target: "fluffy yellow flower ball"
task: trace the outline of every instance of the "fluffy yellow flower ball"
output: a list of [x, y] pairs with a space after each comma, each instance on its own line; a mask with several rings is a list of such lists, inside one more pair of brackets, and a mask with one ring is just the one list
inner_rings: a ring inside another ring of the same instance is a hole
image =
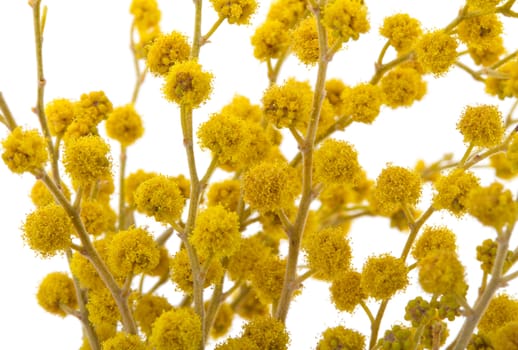
[[167, 100], [175, 103], [181, 106], [188, 106], [192, 108], [197, 108], [208, 99], [212, 91], [212, 85], [213, 75], [203, 70], [201, 65], [196, 60], [186, 60], [175, 64], [170, 68], [165, 78], [165, 82], [162, 88], [164, 95]]
[[44, 310], [50, 313], [58, 315], [62, 317], [66, 316], [68, 314], [63, 310], [62, 306], [71, 309], [75, 309], [77, 306], [76, 292], [73, 281], [66, 273], [58, 272], [54, 272], [47, 275], [40, 284], [36, 295], [38, 303]]
[[127, 105], [115, 108], [109, 115], [105, 125], [107, 134], [110, 138], [117, 140], [124, 146], [128, 146], [132, 144], [143, 135], [144, 130], [142, 125], [142, 121], [140, 115], [136, 111], [132, 103]]
[[3, 151], [2, 158], [4, 162], [12, 172], [20, 174], [25, 172], [29, 172], [43, 168], [48, 159], [47, 146], [46, 140], [35, 130], [24, 130], [20, 127], [16, 127], [2, 142]]
[[153, 324], [152, 332], [149, 341], [150, 345], [157, 350], [198, 350], [202, 340], [202, 325], [199, 317], [191, 308], [180, 308], [167, 311], [161, 314]]

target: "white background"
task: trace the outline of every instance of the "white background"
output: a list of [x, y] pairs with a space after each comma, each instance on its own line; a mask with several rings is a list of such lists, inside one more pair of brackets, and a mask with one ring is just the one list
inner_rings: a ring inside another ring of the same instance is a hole
[[[80, 0], [47, 0], [42, 2], [49, 7], [44, 43], [44, 62], [46, 79], [46, 101], [61, 97], [76, 99], [83, 93], [103, 89], [115, 106], [129, 103], [135, 79], [129, 47], [130, 1]], [[81, 345], [80, 323], [70, 317], [63, 319], [46, 313], [36, 303], [35, 294], [40, 280], [49, 272], [67, 270], [63, 258], [41, 260], [23, 243], [19, 229], [26, 215], [33, 210], [28, 195], [34, 180], [30, 175], [12, 175], [2, 163], [0, 169], [0, 277], [0, 348], [4, 349], [76, 349]], [[428, 78], [428, 96], [411, 108], [393, 111], [385, 107], [373, 126], [354, 125], [338, 136], [354, 143], [359, 152], [360, 162], [373, 180], [388, 162], [411, 168], [419, 158], [431, 163], [450, 151], [460, 158], [465, 148], [455, 127], [464, 105], [483, 103], [499, 104], [504, 114], [509, 110], [509, 100], [503, 103], [483, 94], [484, 87], [462, 71], [454, 69], [441, 79]], [[216, 111], [237, 93], [245, 95], [257, 103], [267, 85], [265, 66], [254, 60], [249, 40], [255, 27], [261, 23], [268, 8], [269, 1], [263, 1], [250, 27], [224, 24], [201, 50], [201, 63], [215, 74], [215, 90], [211, 101], [195, 112], [196, 123], [204, 121], [210, 113]], [[0, 0], [0, 87], [19, 125], [37, 127], [37, 120], [31, 109], [36, 103], [36, 70], [31, 9], [24, 0]], [[368, 2], [372, 30], [357, 42], [350, 43], [332, 61], [327, 78], [340, 77], [349, 85], [369, 80], [373, 73], [375, 60], [385, 41], [376, 33], [384, 17], [399, 12], [406, 12], [421, 20], [425, 29], [443, 28], [455, 16], [463, 1], [373, 0]], [[128, 172], [139, 168], [174, 175], [187, 172], [176, 106], [164, 102], [160, 95], [161, 81], [148, 76], [136, 107], [143, 117], [146, 131], [145, 137], [129, 149]], [[302, 295], [297, 298], [288, 317], [288, 327], [292, 337], [292, 349], [311, 349], [316, 345], [318, 336], [325, 328], [340, 324], [369, 333], [366, 317], [360, 310], [352, 316], [334, 311], [330, 303], [326, 284], [308, 283]], [[389, 252], [399, 255], [406, 236], [388, 229], [387, 220], [369, 220], [355, 222], [351, 233], [356, 268], [360, 268], [367, 255]], [[479, 282], [474, 247], [484, 239], [495, 237], [492, 232], [469, 219], [454, 221], [446, 214], [436, 212], [429, 223], [446, 223], [458, 234], [462, 260], [469, 269], [467, 279], [477, 287]], [[165, 33], [175, 28], [190, 36], [192, 32], [193, 7], [191, 0], [179, 1], [159, 1], [163, 12], [162, 29]], [[289, 58], [279, 81], [294, 75], [299, 79], [314, 80], [315, 71]], [[403, 319], [404, 297], [400, 294], [388, 309], [382, 329], [388, 328], [392, 322]], [[508, 34], [517, 33], [518, 26], [514, 24], [506, 29], [505, 44], [511, 50], [518, 48], [518, 39]], [[208, 30], [216, 18], [210, 6], [206, 6], [203, 29]], [[492, 171], [482, 171], [484, 184], [492, 182]], [[425, 209], [429, 203], [429, 190], [420, 206]], [[471, 287], [469, 297], [475, 297], [476, 287]], [[8, 134], [4, 127], [0, 129], [2, 139]], [[516, 285], [507, 291], [517, 294]], [[118, 154], [115, 146], [112, 158], [117, 159]], [[169, 286], [162, 292], [168, 294], [173, 288]], [[207, 155], [198, 157], [201, 165]]]

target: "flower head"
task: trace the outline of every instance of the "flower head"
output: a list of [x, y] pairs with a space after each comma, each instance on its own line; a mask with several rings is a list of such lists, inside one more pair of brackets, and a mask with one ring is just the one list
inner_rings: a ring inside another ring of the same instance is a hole
[[301, 82], [291, 78], [282, 85], [273, 85], [265, 91], [262, 101], [264, 110], [265, 118], [273, 123], [277, 128], [292, 127], [299, 127], [307, 125], [310, 116], [313, 93], [311, 87], [308, 82]]
[[501, 113], [496, 106], [488, 105], [481, 105], [477, 106], [467, 106], [462, 114], [461, 118], [457, 124], [457, 128], [464, 137], [464, 142], [481, 147], [490, 147], [498, 145], [502, 140], [505, 130]]
[[465, 270], [458, 257], [455, 251], [451, 250], [434, 250], [418, 261], [419, 275], [419, 282], [424, 291], [441, 295], [451, 293], [460, 296], [464, 296], [467, 289], [467, 285], [465, 281]]
[[505, 190], [502, 184], [495, 182], [486, 187], [480, 187], [471, 191], [467, 199], [467, 207], [468, 213], [478, 219], [484, 225], [493, 227], [498, 230], [502, 228], [504, 225], [513, 223], [517, 219], [518, 211], [518, 207], [513, 198], [512, 194], [509, 190]]
[[376, 208], [384, 215], [391, 215], [404, 205], [412, 207], [416, 205], [421, 195], [421, 181], [418, 174], [402, 167], [390, 165], [382, 170], [376, 181], [376, 185], [373, 194], [373, 198]]
[[453, 64], [457, 58], [457, 42], [454, 37], [442, 30], [438, 30], [436, 31], [428, 32], [421, 36], [419, 40], [417, 41], [415, 49], [417, 62], [421, 65], [425, 72], [429, 72], [438, 75], [446, 73]]
[[137, 210], [149, 216], [153, 216], [158, 222], [173, 222], [181, 216], [184, 206], [185, 200], [176, 181], [173, 178], [162, 175], [157, 175], [141, 183], [136, 189], [134, 193], [134, 200]]
[[379, 114], [381, 105], [383, 102], [383, 96], [382, 89], [377, 85], [366, 83], [361, 83], [351, 88], [344, 89], [340, 97], [343, 102], [345, 113], [350, 115], [355, 122], [369, 124], [373, 123]]
[[102, 342], [102, 350], [117, 350], [121, 349], [130, 350], [146, 350], [146, 346], [144, 342], [140, 338], [137, 334], [130, 334], [123, 332], [118, 332], [115, 336], [108, 339]]
[[315, 180], [320, 181], [325, 184], [346, 184], [355, 185], [359, 183], [363, 174], [362, 170], [357, 158], [357, 153], [353, 146], [346, 142], [332, 139], [328, 139], [323, 142], [315, 153], [314, 158]]
[[324, 25], [331, 33], [345, 42], [349, 41], [350, 39], [357, 40], [360, 34], [368, 32], [370, 28], [370, 24], [367, 17], [367, 9], [363, 2], [364, 1], [348, 0], [335, 0], [327, 3], [328, 4], [324, 7], [322, 21]]
[[455, 252], [457, 247], [456, 244], [456, 236], [451, 230], [443, 226], [439, 226], [437, 227], [425, 227], [422, 233], [417, 240], [412, 251], [412, 256], [419, 261], [435, 250], [450, 251]]
[[62, 306], [71, 309], [75, 309], [77, 306], [76, 291], [72, 280], [66, 273], [58, 272], [54, 272], [47, 275], [40, 284], [36, 295], [38, 303], [45, 311], [63, 317], [67, 315]]
[[399, 52], [405, 52], [410, 50], [422, 33], [420, 22], [416, 19], [409, 16], [408, 14], [399, 13], [385, 18], [382, 26], [381, 26], [379, 31], [381, 35], [389, 39], [390, 45], [394, 47]]
[[146, 64], [152, 74], [159, 76], [166, 76], [172, 66], [180, 62], [186, 61], [189, 57], [191, 49], [190, 45], [186, 36], [177, 31], [173, 31], [168, 34], [162, 34], [155, 38], [155, 40], [149, 45], [147, 55]]
[[445, 176], [441, 176], [434, 184], [437, 191], [433, 198], [433, 204], [436, 209], [445, 209], [457, 216], [460, 216], [466, 213], [467, 199], [468, 194], [474, 189], [479, 187], [479, 180], [473, 173], [460, 169], [455, 169]]
[[208, 258], [218, 258], [227, 257], [234, 253], [239, 247], [240, 242], [239, 219], [238, 215], [234, 212], [229, 211], [222, 206], [221, 205], [211, 206], [198, 214], [193, 232], [189, 239], [199, 255]]
[[361, 275], [361, 283], [360, 285], [367, 295], [379, 300], [387, 299], [393, 296], [396, 292], [405, 288], [408, 284], [407, 268], [403, 260], [394, 257], [389, 255], [372, 256], [368, 258], [363, 267]]
[[159, 248], [151, 235], [145, 230], [141, 228], [129, 228], [131, 229], [120, 231], [110, 240], [107, 249], [108, 258], [107, 263], [111, 270], [117, 275], [126, 276], [130, 274], [137, 274], [150, 271], [156, 267], [159, 261], [160, 255]]
[[28, 244], [30, 248], [44, 257], [50, 257], [70, 247], [71, 243], [72, 224], [68, 215], [65, 211], [62, 206], [55, 204], [50, 204], [39, 208], [27, 216], [25, 223], [23, 225], [23, 235], [24, 241]]
[[172, 66], [166, 76], [162, 90], [166, 99], [177, 104], [197, 108], [208, 99], [212, 91], [212, 84], [213, 76], [210, 72], [203, 71], [201, 65], [194, 60], [185, 60], [187, 61], [178, 62]]
[[106, 127], [107, 135], [121, 143], [124, 146], [128, 146], [132, 144], [141, 137], [144, 131], [140, 115], [136, 112], [134, 107], [131, 103], [127, 105], [115, 108], [109, 115], [106, 121]]
[[279, 58], [289, 46], [290, 41], [290, 37], [286, 27], [283, 23], [277, 20], [266, 20], [262, 25], [257, 28], [251, 39], [251, 43], [254, 48], [254, 55], [258, 60], [263, 61], [274, 58]]
[[243, 332], [242, 337], [250, 339], [261, 349], [270, 349], [283, 350], [287, 349], [290, 341], [289, 336], [282, 322], [272, 317], [259, 317], [247, 323], [243, 327]]
[[422, 78], [422, 76], [415, 68], [398, 66], [384, 75], [380, 82], [384, 97], [384, 104], [385, 104], [392, 108], [411, 106], [414, 102], [420, 100], [425, 95], [427, 87], [426, 83]]
[[202, 325], [199, 317], [191, 308], [179, 308], [170, 310], [162, 313], [153, 324], [152, 332], [148, 342], [157, 350], [198, 350], [202, 340]]
[[168, 302], [167, 298], [151, 294], [143, 294], [137, 298], [133, 314], [137, 323], [140, 328], [147, 336], [151, 336], [152, 325], [155, 321], [163, 312], [171, 310], [174, 307]]
[[15, 173], [19, 173], [28, 172], [43, 168], [48, 159], [47, 144], [43, 136], [42, 136], [35, 130], [24, 130], [20, 127], [16, 127], [2, 142], [2, 146], [4, 150], [2, 154], [2, 158], [10, 170]]
[[315, 277], [321, 279], [328, 280], [332, 280], [343, 271], [350, 269], [351, 260], [352, 256], [349, 241], [345, 238], [348, 228], [342, 226], [326, 228], [310, 234], [304, 241], [305, 250], [309, 268], [316, 272]]
[[73, 102], [67, 99], [62, 98], [60, 99], [56, 99], [46, 104], [45, 109], [45, 115], [47, 119], [50, 133], [54, 135], [62, 136], [66, 130], [68, 126], [72, 123], [75, 115]]
[[347, 270], [341, 272], [337, 275], [334, 278], [329, 289], [331, 293], [331, 300], [338, 310], [352, 313], [359, 304], [367, 298], [365, 291], [361, 288], [361, 275], [358, 271]]
[[288, 207], [293, 202], [299, 191], [298, 184], [295, 180], [296, 176], [293, 169], [287, 163], [277, 162], [272, 163], [268, 162], [263, 162], [251, 168], [246, 174], [242, 182], [244, 200], [250, 204], [254, 208], [262, 212], [271, 211]]
[[230, 24], [236, 24], [240, 25], [245, 24], [249, 24], [250, 18], [254, 13], [257, 8], [258, 4], [255, 0], [210, 0], [213, 7], [218, 14], [220, 18], [226, 18]]
[[486, 333], [494, 331], [509, 323], [518, 321], [518, 300], [503, 292], [502, 294], [496, 295], [490, 302], [486, 310], [479, 321], [478, 327], [479, 331]]
[[65, 169], [75, 183], [80, 186], [88, 185], [94, 182], [107, 177], [111, 176], [111, 161], [109, 155], [109, 145], [99, 136], [90, 135], [77, 138], [71, 138], [65, 143], [65, 147], [63, 161]]

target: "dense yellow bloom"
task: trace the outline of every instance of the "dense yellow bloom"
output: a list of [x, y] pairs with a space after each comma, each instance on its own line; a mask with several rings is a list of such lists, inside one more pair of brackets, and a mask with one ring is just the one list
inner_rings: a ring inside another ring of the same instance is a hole
[[229, 211], [219, 204], [215, 206], [211, 206], [198, 214], [192, 234], [189, 238], [191, 243], [195, 247], [198, 254], [205, 258], [219, 258], [228, 257], [238, 250], [241, 242], [240, 238], [239, 223], [239, 216], [234, 212]]
[[102, 350], [118, 350], [122, 349], [127, 350], [147, 350], [145, 343], [141, 340], [139, 336], [135, 334], [130, 334], [122, 332], [118, 332], [115, 336], [106, 340], [102, 342]]
[[231, 328], [234, 316], [234, 312], [232, 306], [228, 303], [222, 303], [219, 307], [214, 320], [210, 333], [213, 338], [218, 338], [223, 336], [228, 333]]
[[2, 158], [5, 163], [12, 172], [20, 174], [24, 172], [28, 172], [43, 168], [48, 159], [47, 146], [46, 140], [39, 134], [37, 130], [24, 130], [20, 127], [16, 127], [2, 142], [2, 146], [4, 150], [2, 154]]
[[[513, 143], [512, 140], [510, 144], [509, 144], [507, 153], [497, 153], [489, 158], [490, 162], [490, 166], [494, 169], [496, 177], [501, 178], [499, 179], [509, 180], [515, 177], [518, 173], [518, 146], [515, 142], [514, 147], [510, 147]], [[512, 154], [510, 151], [512, 148]]]
[[91, 323], [95, 326], [102, 326], [107, 324], [114, 325], [119, 321], [121, 317], [117, 306], [109, 290], [105, 288], [101, 288], [88, 291], [88, 298], [86, 306], [88, 313], [88, 317]]
[[55, 136], [62, 136], [69, 125], [70, 125], [74, 118], [74, 104], [68, 99], [61, 98], [53, 100], [46, 104], [45, 109], [45, 116], [46, 116], [50, 133]]
[[257, 345], [259, 349], [270, 350], [282, 350], [287, 349], [290, 341], [288, 333], [285, 328], [285, 325], [280, 321], [272, 317], [259, 317], [247, 323], [243, 327], [243, 332], [242, 337], [250, 339]]
[[367, 259], [362, 269], [360, 286], [368, 296], [374, 297], [375, 299], [380, 300], [391, 298], [396, 292], [405, 288], [408, 284], [407, 268], [402, 260], [389, 255], [382, 255], [378, 256], [372, 256]]
[[186, 36], [177, 31], [173, 31], [168, 34], [161, 34], [149, 45], [147, 55], [146, 63], [150, 72], [158, 76], [165, 76], [176, 63], [186, 61], [189, 57], [191, 49], [190, 45]]
[[317, 345], [316, 350], [327, 350], [350, 349], [365, 349], [365, 336], [358, 332], [351, 329], [348, 329], [342, 326], [336, 326], [338, 327], [328, 328], [323, 332], [321, 337]]
[[203, 70], [200, 64], [194, 60], [185, 60], [187, 61], [178, 62], [172, 66], [166, 76], [162, 90], [166, 99], [179, 105], [184, 106], [189, 106], [192, 108], [197, 108], [208, 99], [212, 91], [212, 85], [213, 75]]
[[152, 325], [154, 322], [163, 312], [171, 310], [173, 308], [165, 297], [158, 296], [151, 294], [143, 294], [137, 298], [136, 303], [133, 314], [135, 320], [142, 331], [149, 337], [151, 334], [152, 329]]
[[158, 175], [157, 173], [153, 172], [147, 172], [141, 169], [139, 169], [132, 173], [127, 176], [124, 183], [126, 187], [125, 194], [125, 199], [127, 204], [131, 206], [135, 206], [134, 198], [134, 194], [137, 188], [144, 182]]
[[[481, 270], [488, 274], [491, 274], [493, 269], [494, 263], [496, 257], [498, 246], [498, 244], [495, 240], [487, 239], [482, 242], [482, 244], [476, 247], [477, 256], [477, 260], [481, 262]], [[506, 256], [503, 266], [503, 273], [506, 273], [513, 264], [514, 260], [514, 254], [512, 250], [508, 250]]]
[[[104, 286], [104, 282], [102, 281], [94, 267], [89, 260], [78, 252], [74, 252], [70, 261], [70, 269], [72, 273], [79, 281], [81, 288], [90, 289], [99, 289]], [[95, 241], [94, 245], [99, 252], [99, 242], [104, 242], [104, 240]]]
[[335, 0], [327, 3], [323, 10], [322, 24], [335, 36], [345, 42], [349, 41], [350, 39], [357, 40], [360, 34], [368, 32], [370, 28], [370, 24], [367, 17], [367, 9], [362, 1], [350, 0]]
[[456, 244], [456, 236], [451, 230], [443, 226], [436, 227], [425, 227], [422, 233], [417, 240], [412, 251], [412, 256], [417, 260], [423, 259], [425, 257], [430, 253], [436, 250], [449, 251], [455, 252], [457, 247]]
[[390, 215], [397, 211], [403, 205], [414, 207], [417, 203], [421, 194], [421, 181], [418, 174], [402, 167], [390, 165], [383, 169], [376, 181], [376, 185], [373, 191], [373, 198], [376, 208], [384, 215]]
[[320, 54], [319, 42], [316, 21], [313, 16], [309, 16], [299, 22], [298, 26], [292, 31], [292, 46], [291, 48], [296, 57], [303, 63], [309, 65], [313, 65], [318, 62]]
[[329, 227], [316, 232], [311, 233], [304, 239], [304, 248], [306, 252], [306, 258], [310, 269], [315, 271], [315, 278], [326, 280], [332, 280], [341, 273], [350, 268], [352, 256], [350, 244], [346, 238], [348, 227], [339, 226], [337, 227]]
[[150, 345], [157, 350], [198, 350], [202, 340], [202, 325], [199, 317], [191, 308], [180, 308], [167, 311], [161, 314], [153, 324], [152, 334], [149, 338]]
[[495, 182], [486, 187], [482, 187], [472, 190], [469, 195], [467, 201], [467, 205], [468, 213], [478, 219], [484, 225], [493, 227], [498, 230], [502, 228], [504, 225], [514, 223], [517, 218], [518, 212], [518, 207], [513, 198], [512, 194], [509, 190], [505, 190], [502, 184]]
[[278, 256], [270, 253], [267, 257], [259, 261], [257, 261], [252, 272], [251, 279], [252, 285], [255, 289], [260, 300], [265, 304], [269, 304], [280, 298], [286, 269], [286, 260], [278, 257]]
[[157, 175], [141, 183], [136, 189], [134, 193], [134, 201], [136, 206], [139, 211], [149, 216], [153, 216], [157, 221], [167, 223], [176, 221], [180, 217], [184, 207], [185, 199], [182, 194], [176, 181], [170, 177], [162, 175]]
[[[192, 293], [193, 289], [193, 280], [191, 264], [186, 249], [181, 249], [171, 258], [170, 263], [171, 279], [179, 289], [187, 293]], [[220, 281], [220, 279], [224, 273], [223, 267], [219, 259], [211, 259], [210, 264], [205, 274], [204, 283], [205, 288]], [[200, 260], [200, 265], [203, 266], [205, 261], [202, 257]]]
[[226, 341], [217, 345], [216, 346], [214, 350], [245, 350], [243, 349], [250, 350], [260, 350], [260, 349], [251, 339], [242, 337], [238, 337], [240, 338], [229, 338], [225, 340]]
[[234, 115], [240, 118], [249, 122], [260, 123], [263, 117], [261, 108], [259, 105], [253, 104], [251, 102], [247, 97], [240, 95], [235, 95], [230, 103], [222, 107], [221, 112], [223, 114], [230, 115]]
[[291, 78], [285, 81], [283, 85], [273, 85], [266, 90], [262, 99], [265, 118], [274, 124], [277, 128], [290, 127], [302, 127], [306, 126], [309, 120], [311, 109], [313, 94], [311, 87], [308, 82], [301, 82]]
[[99, 235], [102, 233], [113, 231], [115, 227], [115, 222], [117, 217], [116, 214], [110, 206], [102, 202], [94, 200], [84, 200], [81, 204], [80, 216], [88, 233], [95, 235]]
[[142, 121], [140, 115], [136, 111], [132, 103], [127, 105], [115, 108], [109, 115], [106, 121], [106, 130], [109, 137], [118, 141], [124, 146], [128, 146], [132, 144], [143, 135], [144, 130], [142, 125]]
[[140, 228], [130, 228], [130, 229], [118, 232], [110, 241], [107, 249], [108, 257], [107, 262], [110, 269], [119, 275], [140, 274], [138, 273], [150, 271], [156, 267], [159, 261], [160, 255], [159, 249], [151, 234], [144, 229]]
[[467, 106], [463, 112], [461, 118], [457, 124], [457, 128], [464, 137], [464, 142], [477, 146], [484, 147], [490, 147], [498, 145], [502, 140], [505, 130], [501, 113], [496, 106], [490, 105], [480, 105], [478, 106]]
[[411, 106], [414, 102], [420, 100], [426, 94], [427, 86], [426, 82], [422, 78], [421, 74], [417, 70], [410, 67], [403, 67], [399, 66], [388, 72], [381, 80], [380, 84], [384, 97], [383, 103], [392, 108]]
[[53, 256], [62, 251], [70, 247], [71, 243], [72, 224], [68, 215], [60, 205], [54, 204], [49, 205], [38, 208], [27, 216], [23, 228], [23, 238], [30, 248], [42, 256], [47, 257]]
[[65, 144], [63, 162], [66, 171], [70, 176], [75, 184], [79, 186], [86, 186], [98, 180], [111, 176], [111, 161], [109, 155], [109, 146], [101, 137], [92, 135], [69, 139]]
[[492, 40], [486, 44], [488, 45], [482, 47], [478, 46], [468, 46], [468, 51], [470, 56], [477, 65], [490, 66], [495, 63], [499, 61], [501, 55], [505, 54], [505, 48], [503, 44], [503, 40], [501, 36], [492, 38]]
[[503, 326], [497, 330], [492, 342], [494, 350], [518, 350], [518, 321], [517, 321], [507, 323]]
[[442, 30], [437, 30], [422, 35], [416, 44], [416, 57], [418, 64], [420, 64], [426, 73], [430, 72], [436, 75], [440, 75], [447, 72], [457, 58], [457, 42], [455, 38]]
[[104, 91], [94, 91], [89, 93], [85, 93], [80, 96], [80, 100], [75, 104], [75, 108], [76, 118], [80, 117], [84, 118], [88, 118], [92, 120], [94, 124], [97, 124], [103, 120], [107, 119], [108, 114], [112, 112], [113, 106], [111, 102], [105, 94]]
[[298, 22], [303, 19], [308, 12], [306, 2], [303, 0], [276, 0], [272, 1], [267, 15], [267, 20], [273, 20], [281, 22], [287, 29], [291, 29], [295, 27]]
[[351, 88], [344, 89], [340, 97], [343, 102], [345, 110], [345, 114], [350, 115], [354, 121], [369, 124], [373, 122], [379, 114], [381, 105], [383, 102], [383, 94], [381, 89], [378, 85], [374, 85], [367, 83], [361, 83]]
[[262, 162], [246, 172], [242, 183], [243, 187], [243, 198], [252, 207], [262, 212], [272, 211], [289, 207], [299, 192], [299, 184], [296, 180], [295, 169], [291, 168], [286, 162], [276, 162], [272, 163], [266, 162]]
[[333, 280], [329, 289], [331, 294], [331, 300], [338, 310], [352, 313], [356, 307], [358, 305], [368, 297], [361, 287], [361, 274], [358, 272], [350, 270], [341, 271]]
[[155, 268], [151, 270], [146, 272], [147, 275], [165, 278], [169, 275], [169, 262], [170, 258], [169, 256], [169, 252], [167, 248], [163, 246], [159, 246], [159, 261]]
[[241, 279], [250, 279], [258, 263], [269, 256], [271, 250], [265, 244], [262, 238], [258, 234], [241, 239], [240, 248], [232, 255], [229, 258], [227, 269], [228, 275], [231, 280], [237, 281]]
[[278, 58], [289, 48], [290, 38], [288, 31], [285, 25], [279, 21], [275, 20], [266, 20], [263, 24], [258, 27], [251, 38], [251, 43], [254, 48], [254, 56], [261, 61], [266, 61], [273, 58]]
[[451, 293], [460, 296], [464, 296], [468, 286], [465, 281], [464, 276], [465, 270], [454, 250], [432, 250], [418, 261], [419, 275], [419, 282], [424, 291], [429, 293], [441, 295]]
[[379, 30], [380, 34], [388, 39], [391, 46], [392, 46], [399, 52], [405, 52], [410, 50], [422, 33], [420, 22], [416, 19], [411, 17], [407, 14], [399, 13], [385, 18], [383, 24]]
[[316, 151], [314, 155], [314, 170], [315, 180], [327, 185], [330, 184], [347, 184], [356, 185], [360, 181], [362, 174], [362, 170], [358, 160], [357, 153], [353, 146], [346, 142], [333, 139], [326, 139]]
[[140, 32], [144, 32], [151, 28], [155, 27], [158, 25], [161, 18], [161, 13], [158, 7], [158, 4], [156, 0], [132, 0], [130, 7], [130, 12], [134, 17], [134, 23], [137, 28]]
[[219, 182], [212, 183], [209, 188], [207, 192], [208, 206], [220, 205], [230, 211], [237, 211], [237, 209], [241, 195], [241, 184], [239, 180], [230, 179]]
[[54, 272], [48, 274], [42, 281], [38, 287], [38, 291], [36, 295], [38, 303], [44, 310], [50, 313], [58, 315], [62, 317], [66, 316], [67, 314], [62, 308], [62, 306], [66, 307], [70, 309], [75, 309], [77, 306], [76, 291], [72, 280], [66, 273], [58, 272]]
[[[54, 203], [57, 203], [54, 196], [48, 189], [42, 180], [37, 180], [34, 184], [31, 190], [30, 197], [33, 203], [37, 207], [39, 207]], [[61, 181], [60, 187], [63, 194], [67, 199], [70, 199], [70, 192], [67, 186]]]
[[486, 92], [492, 95], [497, 95], [501, 99], [508, 97], [514, 97], [518, 96], [518, 59], [514, 59], [510, 60], [498, 68], [496, 71], [499, 76], [489, 76], [486, 80]]
[[487, 333], [492, 332], [500, 328], [509, 323], [518, 321], [518, 300], [509, 296], [508, 294], [503, 293], [493, 297], [478, 324], [478, 328], [480, 332]]
[[489, 48], [494, 43], [495, 39], [501, 35], [503, 31], [503, 24], [495, 13], [490, 14], [470, 17], [461, 21], [457, 27], [457, 32], [459, 39], [471, 47], [482, 48]]
[[256, 162], [265, 158], [271, 146], [269, 142], [268, 137], [262, 127], [258, 124], [252, 123], [235, 115], [231, 114], [216, 113], [211, 116], [208, 121], [200, 125], [197, 135], [202, 148], [206, 148], [212, 151], [213, 155], [218, 157], [218, 161], [226, 166], [242, 169]]
[[256, 10], [258, 5], [255, 0], [210, 0], [211, 3], [215, 10], [218, 14], [220, 18], [226, 18], [230, 24], [236, 24], [240, 25], [245, 24], [249, 24], [251, 16], [253, 15]]
[[433, 198], [433, 206], [437, 209], [445, 209], [457, 216], [461, 216], [466, 213], [467, 199], [468, 194], [474, 189], [480, 187], [478, 178], [471, 172], [460, 169], [455, 169], [445, 176], [441, 176], [434, 184], [437, 192]]

